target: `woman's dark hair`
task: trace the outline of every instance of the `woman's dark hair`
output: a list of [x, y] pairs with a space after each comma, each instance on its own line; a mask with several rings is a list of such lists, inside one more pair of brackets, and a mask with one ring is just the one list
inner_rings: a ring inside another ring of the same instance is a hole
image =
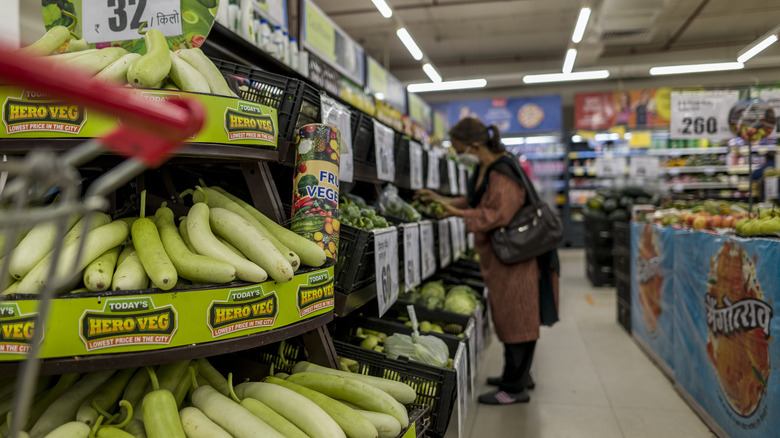
[[477, 143], [484, 144], [490, 152], [497, 153], [507, 151], [501, 141], [500, 133], [498, 129], [495, 125], [485, 126], [483, 122], [476, 118], [464, 118], [459, 121], [450, 129], [449, 134], [451, 139], [468, 144]]

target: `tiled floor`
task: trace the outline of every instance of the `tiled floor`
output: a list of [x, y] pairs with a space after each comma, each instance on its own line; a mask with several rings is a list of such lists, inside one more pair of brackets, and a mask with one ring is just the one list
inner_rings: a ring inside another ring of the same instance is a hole
[[[531, 403], [506, 406], [477, 405], [473, 427], [463, 435], [474, 438], [512, 437], [543, 438], [694, 438], [714, 436], [674, 389], [672, 384], [646, 356], [616, 321], [616, 296], [613, 288], [592, 288], [585, 276], [584, 252], [580, 250], [564, 250], [559, 253], [562, 264], [560, 322], [551, 328], [543, 328], [536, 350], [533, 371], [537, 386], [531, 393]], [[477, 392], [482, 393], [492, 389], [483, 384], [487, 376], [499, 375], [503, 364], [502, 345], [494, 338], [482, 357]]]

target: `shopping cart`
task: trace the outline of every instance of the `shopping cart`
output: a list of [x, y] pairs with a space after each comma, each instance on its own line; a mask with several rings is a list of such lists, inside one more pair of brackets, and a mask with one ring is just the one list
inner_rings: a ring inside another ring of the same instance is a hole
[[[31, 58], [0, 47], [0, 78], [7, 84], [27, 87], [65, 101], [119, 117], [122, 122], [118, 128], [101, 138], [90, 140], [61, 154], [37, 149], [22, 157], [12, 156], [0, 163], [0, 229], [5, 233], [5, 240], [0, 278], [7, 278], [11, 251], [21, 228], [44, 222], [56, 223], [57, 235], [47, 281], [39, 293], [39, 302], [34, 334], [28, 354], [17, 377], [10, 437], [16, 437], [26, 422], [40, 365], [39, 352], [51, 302], [56, 292], [68, 280], [56, 276], [68, 219], [77, 213], [89, 220], [89, 213], [104, 210], [109, 206], [105, 197], [145, 170], [157, 166], [186, 139], [195, 135], [203, 126], [205, 110], [198, 101], [185, 98], [151, 105], [144, 97], [127, 89], [96, 81], [80, 72], [63, 67], [46, 58]], [[94, 181], [82, 197], [78, 168], [104, 153], [107, 149], [125, 157], [123, 162]], [[76, 261], [80, 256], [86, 239], [82, 238]], [[52, 192], [58, 193], [54, 202], [47, 202]], [[84, 230], [89, 229], [89, 223], [84, 223]]]

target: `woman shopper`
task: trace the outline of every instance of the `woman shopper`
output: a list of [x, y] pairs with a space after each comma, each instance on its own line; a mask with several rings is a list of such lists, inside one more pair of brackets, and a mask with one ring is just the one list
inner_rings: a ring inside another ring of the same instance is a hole
[[526, 201], [526, 188], [516, 175], [519, 167], [516, 161], [506, 150], [501, 142], [499, 130], [494, 126], [487, 127], [477, 118], [466, 118], [459, 121], [450, 131], [450, 138], [459, 163], [476, 168], [469, 182], [466, 197], [446, 198], [429, 190], [421, 190], [417, 196], [424, 201], [438, 200], [444, 208], [447, 216], [463, 216], [467, 232], [475, 232], [475, 246], [480, 258], [480, 267], [486, 285], [496, 332], [505, 349], [505, 364], [502, 376], [488, 379], [488, 384], [498, 386], [498, 390], [481, 395], [478, 402], [488, 404], [506, 404], [528, 402], [530, 397], [527, 391], [536, 385], [529, 374], [540, 326], [540, 290], [554, 297], [554, 306], [557, 307], [557, 285], [558, 263], [555, 250], [542, 256], [510, 265], [503, 264], [492, 249], [490, 238], [490, 231], [507, 225]]

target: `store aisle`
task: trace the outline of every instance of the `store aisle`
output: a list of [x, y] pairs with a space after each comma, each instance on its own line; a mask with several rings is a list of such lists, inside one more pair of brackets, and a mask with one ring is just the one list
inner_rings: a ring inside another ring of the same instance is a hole
[[[713, 437], [711, 432], [675, 391], [672, 384], [645, 355], [617, 322], [615, 289], [609, 288], [591, 288], [585, 274], [584, 250], [564, 250], [559, 253], [562, 264], [561, 293], [561, 321], [551, 328], [543, 328], [534, 359], [533, 373], [537, 386], [531, 393], [531, 403], [506, 406], [478, 406], [470, 437], [475, 438], [511, 437], [536, 438], [676, 438]], [[482, 357], [477, 394], [491, 389], [484, 384], [487, 376], [499, 375], [502, 367], [502, 345], [494, 338]]]

